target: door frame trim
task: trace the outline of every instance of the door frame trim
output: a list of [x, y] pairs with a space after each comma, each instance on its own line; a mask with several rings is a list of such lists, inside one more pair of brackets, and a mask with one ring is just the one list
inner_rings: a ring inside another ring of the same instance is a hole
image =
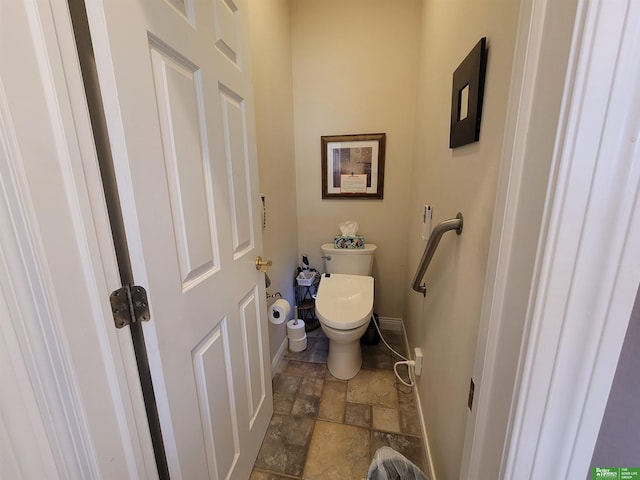
[[[505, 199], [507, 214], [502, 219], [497, 208], [494, 229], [492, 256], [496, 271], [488, 274], [494, 284], [486, 291], [475, 367], [483, 381], [476, 413], [469, 416], [461, 478], [482, 478], [483, 451], [492, 433], [488, 421], [492, 396], [513, 394], [502, 457], [491, 460], [502, 478], [541, 478], [548, 475], [564, 478], [574, 475], [586, 475], [597, 437], [640, 279], [640, 261], [633, 249], [640, 241], [640, 176], [636, 151], [633, 165], [638, 123], [637, 112], [640, 108], [640, 97], [622, 96], [621, 77], [626, 77], [628, 85], [640, 79], [635, 61], [640, 50], [630, 33], [640, 28], [640, 10], [630, 2], [609, 2], [604, 9], [602, 0], [578, 1], [575, 30], [548, 191], [542, 231], [537, 249], [536, 272], [531, 280], [519, 365], [514, 384], [500, 383], [499, 363], [506, 359], [497, 357], [499, 345], [521, 339], [501, 338], [507, 323], [515, 321], [502, 309], [510, 271], [517, 259], [512, 259], [514, 217], [527, 211], [517, 207], [523, 180], [502, 182], [498, 197]], [[526, 39], [527, 48], [518, 52], [534, 55], [524, 72], [525, 87], [515, 102], [532, 98], [539, 54], [537, 40], [549, 23], [544, 18], [547, 0], [526, 0], [522, 6], [533, 11], [531, 24], [521, 21], [519, 39]], [[517, 173], [525, 161], [533, 161], [534, 148], [527, 145], [528, 128], [516, 129], [514, 144], [522, 146], [522, 155], [515, 154], [510, 168]], [[511, 100], [509, 117], [516, 126], [528, 122], [529, 111]]]
[[[38, 407], [35, 418], [42, 418], [42, 427], [47, 436], [49, 451], [40, 449], [47, 461], [50, 453], [58, 473], [65, 472], [71, 477], [95, 478], [98, 472], [87, 423], [84, 418], [79, 386], [75, 378], [71, 354], [64, 341], [64, 328], [47, 262], [24, 170], [19, 148], [16, 143], [2, 82], [0, 77], [0, 148], [7, 157], [0, 164], [0, 240], [0, 273], [7, 284], [0, 280], [0, 288], [10, 314], [9, 319], [3, 319], [3, 328], [18, 342], [19, 357], [14, 351], [12, 369], [18, 377], [18, 365], [22, 363]], [[13, 410], [20, 412], [20, 406], [2, 401], [0, 405], [0, 418], [12, 418]], [[25, 389], [22, 394], [27, 397], [30, 389]], [[29, 424], [39, 424], [34, 418]], [[45, 418], [43, 411], [49, 412]]]
[[[75, 289], [69, 266], [63, 267], [54, 258], [60, 238], [49, 239], [56, 226], [40, 211], [43, 201], [35, 195], [37, 182], [27, 175], [29, 157], [22, 158], [14, 137], [1, 142], [10, 161], [7, 165], [12, 171], [0, 180], [12, 191], [0, 203], [6, 205], [9, 216], [1, 218], [0, 249], [7, 263], [1, 266], [8, 280], [4, 291], [12, 316], [1, 324], [15, 331], [19, 346], [14, 345], [14, 371], [25, 392], [33, 392], [38, 409], [25, 405], [34, 415], [29, 418], [13, 414], [12, 403], [0, 402], [0, 416], [11, 419], [12, 426], [26, 420], [36, 426], [40, 420], [46, 433], [44, 437], [35, 429], [35, 441], [30, 448], [52, 458], [57, 467], [46, 469], [51, 478], [99, 478], [116, 474], [121, 478], [157, 478], [142, 405], [139, 382], [129, 375], [127, 369], [135, 365], [129, 335], [121, 335], [114, 329], [108, 300], [109, 288], [118, 276], [95, 152], [67, 3], [29, 0], [23, 3], [34, 48], [29, 53], [38, 70], [28, 73], [43, 86], [38, 91], [46, 105], [55, 147], [43, 162], [50, 173], [63, 179], [50, 190], [58, 196], [56, 206], [64, 208], [65, 247], [74, 251], [69, 260], [80, 275], [81, 289]], [[23, 98], [10, 97], [20, 109]], [[16, 443], [17, 453], [22, 459], [21, 444]], [[78, 307], [78, 295], [82, 301], [82, 311]], [[16, 368], [22, 360], [24, 368]]]
[[588, 471], [640, 281], [640, 257], [636, 254], [640, 240], [640, 152], [637, 148], [640, 104], [640, 92], [627, 89], [640, 81], [640, 66], [636, 60], [640, 54], [640, 4], [631, 0], [616, 2], [586, 0], [579, 3], [570, 63], [572, 78], [568, 79], [554, 161], [558, 164], [555, 188], [550, 193], [546, 216], [549, 221], [549, 231], [544, 249], [540, 254], [540, 278], [537, 291], [530, 304], [531, 327], [521, 368], [522, 379], [515, 403], [511, 440], [505, 452], [502, 470], [506, 478], [514, 478], [517, 472], [530, 471], [530, 478], [585, 476]]

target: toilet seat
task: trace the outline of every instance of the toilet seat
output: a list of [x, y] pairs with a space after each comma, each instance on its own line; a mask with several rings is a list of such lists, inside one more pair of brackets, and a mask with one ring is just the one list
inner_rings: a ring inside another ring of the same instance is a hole
[[337, 274], [323, 274], [317, 293], [315, 306], [318, 317], [324, 325], [337, 330], [349, 330], [358, 328], [370, 320], [373, 311], [374, 281], [373, 277], [368, 276]]

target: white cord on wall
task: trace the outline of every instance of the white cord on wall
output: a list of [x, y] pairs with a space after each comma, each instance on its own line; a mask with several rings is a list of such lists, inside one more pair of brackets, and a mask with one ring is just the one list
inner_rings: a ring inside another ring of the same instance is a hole
[[[409, 367], [411, 366], [415, 367], [415, 361], [411, 360], [407, 360], [409, 361], [404, 361], [396, 362], [394, 365], [394, 372], [399, 381], [406, 386], [413, 387], [415, 384], [412, 379]], [[397, 370], [397, 366], [404, 364], [408, 366], [408, 373], [410, 381], [409, 383], [406, 382], [402, 379]]]
[[[412, 387], [416, 384], [414, 383], [411, 377], [411, 371], [409, 367], [415, 367], [415, 360], [410, 360], [396, 351], [388, 344], [384, 338], [378, 325], [374, 317], [371, 318], [377, 331], [381, 339], [386, 347], [397, 356], [404, 360], [394, 363], [394, 372], [399, 381], [406, 386]], [[408, 374], [410, 381], [409, 383], [405, 382], [401, 377], [397, 370], [397, 365], [407, 365]]]

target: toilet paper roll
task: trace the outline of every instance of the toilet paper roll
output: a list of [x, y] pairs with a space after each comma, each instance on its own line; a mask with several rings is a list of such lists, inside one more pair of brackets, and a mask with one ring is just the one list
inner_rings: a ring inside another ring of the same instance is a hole
[[295, 340], [289, 339], [289, 347], [290, 351], [295, 352], [300, 352], [306, 349], [307, 345], [307, 339], [306, 335], [301, 339]]
[[291, 308], [289, 302], [284, 299], [277, 299], [269, 308], [269, 321], [273, 324], [281, 324], [285, 322], [288, 318], [290, 313]]
[[306, 338], [305, 325], [304, 321], [300, 320], [297, 321], [297, 324], [294, 324], [295, 320], [291, 320], [287, 322], [287, 335], [290, 340], [298, 340]]

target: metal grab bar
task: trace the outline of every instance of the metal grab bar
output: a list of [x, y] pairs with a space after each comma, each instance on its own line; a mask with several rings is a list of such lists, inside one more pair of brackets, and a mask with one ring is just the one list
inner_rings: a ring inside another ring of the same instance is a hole
[[454, 219], [445, 220], [434, 227], [430, 235], [419, 265], [414, 278], [412, 287], [415, 292], [422, 293], [426, 298], [426, 285], [424, 284], [420, 285], [443, 234], [448, 231], [455, 230], [458, 236], [462, 233], [463, 225], [463, 215], [459, 212]]

